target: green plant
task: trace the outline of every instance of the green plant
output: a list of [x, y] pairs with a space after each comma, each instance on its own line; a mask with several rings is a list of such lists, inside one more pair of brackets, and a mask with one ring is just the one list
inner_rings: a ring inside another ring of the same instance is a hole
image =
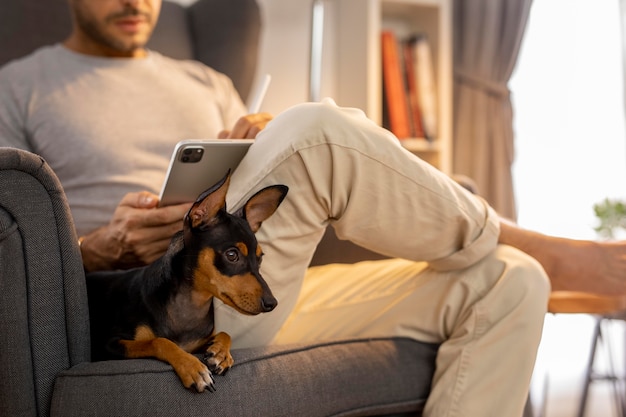
[[607, 198], [601, 202], [593, 205], [594, 213], [601, 223], [593, 229], [601, 236], [608, 238], [614, 238], [618, 229], [622, 229], [626, 230], [626, 205], [623, 201], [617, 200], [611, 200]]

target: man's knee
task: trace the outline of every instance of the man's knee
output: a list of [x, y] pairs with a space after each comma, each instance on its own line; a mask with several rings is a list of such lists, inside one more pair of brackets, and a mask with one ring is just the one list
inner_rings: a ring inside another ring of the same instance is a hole
[[504, 287], [499, 290], [503, 298], [502, 303], [513, 308], [524, 310], [528, 315], [534, 315], [542, 320], [543, 315], [547, 312], [548, 302], [551, 288], [549, 279], [541, 266], [535, 259], [524, 253], [514, 248], [504, 245], [500, 245], [496, 251], [496, 256], [504, 260], [505, 268], [502, 279], [496, 285]]

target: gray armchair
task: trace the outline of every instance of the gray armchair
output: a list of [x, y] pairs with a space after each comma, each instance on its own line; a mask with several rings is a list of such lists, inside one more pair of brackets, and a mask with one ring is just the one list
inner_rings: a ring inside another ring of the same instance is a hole
[[[233, 350], [236, 364], [225, 377], [217, 377], [217, 392], [197, 394], [183, 388], [169, 365], [150, 359], [96, 362], [90, 362], [88, 311], [83, 269], [74, 228], [62, 187], [49, 166], [38, 156], [15, 149], [0, 148], [0, 416], [193, 416], [198, 415], [243, 416], [357, 416], [408, 413], [419, 415], [429, 391], [434, 368], [437, 346], [404, 339], [349, 340], [326, 343]], [[245, 99], [253, 79], [260, 22], [258, 5], [252, 0], [200, 0], [187, 8], [166, 1], [151, 47], [178, 58], [197, 58], [230, 75]], [[60, 41], [70, 32], [66, 0], [2, 0], [0, 19], [0, 65], [13, 58], [24, 55], [40, 45]], [[316, 263], [328, 262], [326, 255], [349, 250], [353, 261], [359, 257], [358, 249], [340, 246], [330, 233], [315, 258]]]

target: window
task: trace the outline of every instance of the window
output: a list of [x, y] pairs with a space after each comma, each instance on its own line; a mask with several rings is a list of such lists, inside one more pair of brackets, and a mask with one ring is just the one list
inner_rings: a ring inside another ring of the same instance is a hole
[[517, 66], [510, 83], [514, 110], [514, 126], [516, 138], [516, 158], [513, 168], [514, 183], [518, 208], [518, 220], [521, 226], [554, 235], [576, 238], [597, 238], [593, 227], [597, 224], [592, 206], [607, 197], [626, 199], [626, 137], [624, 115], [624, 95], [619, 1], [575, 0], [534, 0]]

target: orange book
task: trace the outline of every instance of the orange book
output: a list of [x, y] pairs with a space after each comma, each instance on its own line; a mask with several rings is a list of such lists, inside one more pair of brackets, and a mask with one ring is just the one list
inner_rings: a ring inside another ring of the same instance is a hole
[[411, 132], [407, 100], [407, 91], [405, 86], [398, 43], [395, 34], [391, 31], [382, 31], [381, 43], [382, 51], [382, 61], [384, 104], [386, 110], [387, 122], [382, 125], [391, 131], [394, 135], [400, 139], [404, 139], [411, 136]]

